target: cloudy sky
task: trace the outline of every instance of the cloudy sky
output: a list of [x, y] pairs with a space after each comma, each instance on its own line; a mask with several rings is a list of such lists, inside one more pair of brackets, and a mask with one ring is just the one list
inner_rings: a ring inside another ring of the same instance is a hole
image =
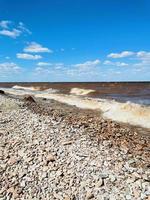
[[150, 0], [43, 0], [20, 0], [0, 0], [0, 81], [81, 81], [150, 81]]

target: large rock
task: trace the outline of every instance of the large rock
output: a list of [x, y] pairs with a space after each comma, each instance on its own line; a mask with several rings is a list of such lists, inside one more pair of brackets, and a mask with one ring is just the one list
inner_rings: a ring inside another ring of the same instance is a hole
[[3, 95], [6, 93], [2, 90], [0, 90], [0, 94], [4, 94]]
[[30, 96], [26, 96], [25, 95], [24, 100], [28, 102], [35, 103], [35, 101], [33, 97], [29, 95]]

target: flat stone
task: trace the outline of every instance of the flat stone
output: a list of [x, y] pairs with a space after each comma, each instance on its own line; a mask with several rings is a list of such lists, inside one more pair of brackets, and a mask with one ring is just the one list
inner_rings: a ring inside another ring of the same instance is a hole
[[74, 142], [72, 141], [67, 141], [62, 143], [64, 144], [62, 145], [70, 145]]
[[95, 184], [96, 187], [100, 187], [104, 185], [104, 179], [100, 178]]
[[90, 192], [92, 191], [87, 191], [86, 198], [87, 200], [90, 199], [94, 198], [94, 195]]

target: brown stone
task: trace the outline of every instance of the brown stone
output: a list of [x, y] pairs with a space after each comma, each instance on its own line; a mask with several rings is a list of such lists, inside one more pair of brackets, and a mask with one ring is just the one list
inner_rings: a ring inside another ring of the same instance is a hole
[[35, 103], [35, 101], [33, 97], [31, 96], [26, 96], [25, 95], [24, 100], [32, 103]]

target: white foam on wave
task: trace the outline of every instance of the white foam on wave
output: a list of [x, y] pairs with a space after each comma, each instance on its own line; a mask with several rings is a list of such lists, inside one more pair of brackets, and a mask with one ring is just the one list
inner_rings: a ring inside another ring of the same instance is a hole
[[19, 89], [9, 88], [1, 88], [4, 92], [9, 94], [22, 96], [23, 95], [33, 95], [34, 93], [34, 91], [26, 90]]
[[64, 103], [71, 105], [74, 105], [80, 108], [85, 109], [90, 109], [97, 110], [101, 111], [103, 116], [106, 118], [112, 119], [112, 120], [120, 122], [127, 123], [134, 125], [137, 125], [146, 128], [150, 128], [150, 106], [143, 106], [139, 104], [132, 103], [130, 102], [122, 103], [112, 100], [96, 99], [77, 96], [73, 95], [69, 95], [59, 94], [50, 93], [50, 91], [37, 91], [21, 90], [12, 88], [12, 89], [1, 88], [7, 93], [17, 95], [32, 95], [36, 97], [51, 99]]
[[53, 99], [60, 102], [69, 104], [70, 105], [74, 105], [80, 108], [85, 109], [92, 109], [102, 111], [102, 115], [106, 118], [107, 118], [120, 122], [127, 123], [147, 128], [150, 128], [150, 107], [141, 106], [141, 105], [128, 102], [126, 103], [122, 103], [111, 100], [106, 100], [98, 99], [100, 100], [88, 98], [81, 98], [76, 96], [70, 95], [49, 94], [44, 94], [46, 95], [40, 94], [38, 94], [34, 96], [37, 97], [43, 97], [49, 99]]
[[93, 92], [95, 92], [95, 90], [87, 89], [76, 88], [72, 88], [70, 91], [70, 94], [75, 94], [76, 95], [83, 96]]
[[40, 90], [40, 87], [27, 87], [16, 85], [11, 88], [19, 90], [25, 90], [36, 91]]
[[51, 88], [41, 91], [31, 87], [32, 88], [28, 87], [16, 86], [17, 87], [7, 88], [0, 88], [1, 89], [7, 93], [14, 95], [20, 95], [18, 96], [26, 95], [44, 94], [42, 95], [46, 94], [51, 94], [56, 93], [60, 90], [53, 89]]
[[59, 90], [57, 89], [50, 88], [45, 90], [44, 89], [43, 93], [50, 93], [50, 94], [59, 92]]

